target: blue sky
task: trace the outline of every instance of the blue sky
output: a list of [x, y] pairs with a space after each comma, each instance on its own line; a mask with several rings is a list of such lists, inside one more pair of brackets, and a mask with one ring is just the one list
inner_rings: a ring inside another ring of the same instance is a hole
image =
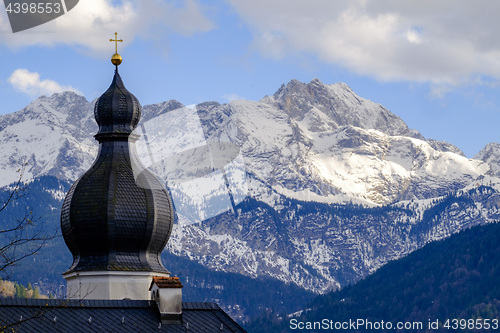
[[109, 42], [116, 30], [124, 42], [119, 44], [119, 53], [125, 58], [119, 70], [127, 88], [135, 94], [144, 105], [175, 99], [187, 105], [213, 100], [223, 103], [239, 98], [255, 100], [274, 93], [281, 85], [295, 79], [305, 82], [318, 78], [325, 83], [345, 82], [360, 96], [382, 104], [428, 138], [448, 141], [462, 149], [471, 158], [489, 141], [500, 142], [500, 41], [498, 37], [500, 2], [487, 0], [468, 1], [464, 0], [412, 1], [382, 0], [252, 0], [172, 0], [138, 0], [134, 1], [80, 0], [75, 8], [63, 16], [45, 24], [22, 32], [12, 33], [4, 7], [0, 4], [0, 114], [18, 111], [39, 95], [47, 95], [64, 90], [75, 90], [91, 100], [99, 96], [110, 84], [114, 69], [109, 60], [114, 51], [114, 43]]

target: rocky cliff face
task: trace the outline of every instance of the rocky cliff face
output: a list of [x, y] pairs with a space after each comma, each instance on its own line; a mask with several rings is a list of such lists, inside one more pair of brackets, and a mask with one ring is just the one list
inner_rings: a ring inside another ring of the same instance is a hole
[[479, 160], [480, 160], [486, 163], [490, 168], [488, 174], [496, 176], [500, 176], [500, 143], [489, 143], [473, 158]]
[[294, 80], [283, 86], [271, 97], [266, 97], [260, 101], [272, 105], [285, 112], [293, 119], [301, 121], [308, 117], [309, 123], [309, 130], [313, 132], [320, 132], [346, 126], [351, 126], [369, 129], [374, 129], [392, 135], [413, 136], [424, 139], [418, 132], [411, 132], [403, 120], [386, 109], [381, 105], [362, 98], [355, 94], [348, 85], [341, 83], [326, 85], [316, 79], [307, 84]]

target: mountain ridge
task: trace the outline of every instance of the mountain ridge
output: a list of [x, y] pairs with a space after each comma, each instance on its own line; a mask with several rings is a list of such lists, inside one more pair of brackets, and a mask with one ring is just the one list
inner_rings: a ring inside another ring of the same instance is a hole
[[[136, 144], [143, 163], [165, 181], [174, 199], [178, 220], [166, 251], [198, 262], [211, 269], [238, 273], [257, 278], [270, 277], [318, 293], [338, 288], [356, 281], [379, 268], [388, 261], [403, 256], [433, 240], [441, 239], [472, 225], [489, 223], [498, 220], [499, 177], [493, 172], [498, 160], [494, 158], [468, 159], [453, 145], [425, 138], [379, 104], [360, 98], [345, 84], [324, 85], [317, 79], [308, 84], [292, 81], [261, 101], [233, 101], [229, 103], [205, 102], [193, 107], [186, 107], [174, 100], [143, 107], [143, 118], [137, 129], [140, 138]], [[92, 117], [92, 103], [73, 93], [63, 93], [37, 99], [24, 109], [10, 115], [0, 116], [0, 163], [3, 170], [17, 170], [20, 164], [26, 163], [24, 178], [28, 180], [50, 175], [70, 183], [89, 168], [96, 156], [98, 147], [92, 136], [98, 131]], [[7, 185], [20, 175], [14, 171], [1, 174], [0, 185]], [[46, 188], [50, 192], [60, 200], [60, 189]]]
[[[257, 102], [249, 103], [262, 103], [275, 106], [290, 116], [301, 120], [289, 126], [296, 128], [295, 135], [300, 134], [298, 130], [302, 130], [302, 141], [307, 142], [309, 138], [307, 134], [328, 132], [333, 129], [350, 128], [348, 132], [343, 131], [347, 137], [341, 143], [353, 146], [363, 144], [363, 139], [356, 142], [349, 141], [350, 133], [355, 132], [356, 137], [363, 137], [363, 132], [355, 128], [361, 128], [365, 130], [377, 130], [392, 136], [405, 136], [425, 141], [436, 151], [449, 152], [464, 156], [460, 149], [448, 143], [431, 139], [426, 140], [418, 131], [409, 129], [403, 120], [386, 109], [381, 105], [359, 97], [344, 83], [326, 85], [315, 79], [306, 85], [294, 79], [276, 91], [271, 97], [267, 96]], [[73, 132], [78, 132], [79, 140], [88, 138], [86, 145], [95, 147], [86, 152], [95, 154], [97, 150], [90, 137], [97, 128], [92, 118], [92, 106], [95, 101], [89, 102], [84, 97], [72, 92], [57, 93], [49, 97], [43, 96], [37, 99], [24, 108], [16, 112], [0, 116], [0, 130], [5, 140], [5, 129], [10, 125], [21, 122], [30, 118], [43, 120], [54, 128], [58, 127], [64, 130], [69, 126]], [[143, 106], [143, 123], [171, 111], [181, 109], [185, 106], [174, 99], [161, 103]], [[198, 110], [204, 110], [209, 106], [213, 108], [227, 108], [231, 103], [221, 105], [216, 102], [205, 102], [197, 105]], [[376, 109], [377, 117], [372, 121], [367, 120], [369, 114], [368, 109]], [[315, 124], [322, 123], [324, 128], [314, 128]], [[332, 113], [338, 108], [343, 108], [343, 112]], [[301, 124], [306, 117], [310, 118], [307, 124]], [[352, 113], [355, 104], [362, 105]], [[23, 157], [28, 160], [32, 154], [27, 153]], [[35, 171], [33, 175], [38, 176], [40, 171]], [[286, 103], [294, 106], [287, 108]], [[85, 150], [81, 147], [74, 147], [80, 150]], [[356, 116], [348, 117], [349, 113]], [[318, 110], [318, 105], [324, 110]], [[326, 116], [325, 112], [331, 113]]]
[[[345, 126], [349, 125], [366, 129], [376, 129], [390, 135], [410, 135], [410, 130], [401, 118], [390, 112], [381, 105], [362, 98], [355, 94], [347, 84], [341, 82], [330, 85], [323, 84], [319, 79], [315, 78], [310, 83], [305, 84], [297, 80], [291, 80], [287, 85], [283, 85], [272, 97], [268, 97], [261, 100], [267, 103], [273, 104], [293, 117], [299, 119], [305, 115], [303, 112], [309, 108], [317, 108], [331, 118], [336, 127]], [[424, 138], [420, 134], [414, 133], [415, 137], [422, 139]], [[346, 110], [347, 112], [337, 112], [337, 110]], [[348, 112], [353, 110], [357, 112]]]

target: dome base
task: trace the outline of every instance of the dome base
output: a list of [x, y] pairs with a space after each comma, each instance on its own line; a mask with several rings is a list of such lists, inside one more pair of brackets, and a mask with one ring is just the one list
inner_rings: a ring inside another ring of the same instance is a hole
[[63, 277], [67, 280], [67, 299], [89, 299], [112, 300], [121, 300], [125, 299], [136, 300], [150, 300], [150, 294], [149, 290], [153, 277], [169, 277], [169, 274], [157, 272], [142, 272], [108, 271], [86, 271], [80, 272], [63, 273]]

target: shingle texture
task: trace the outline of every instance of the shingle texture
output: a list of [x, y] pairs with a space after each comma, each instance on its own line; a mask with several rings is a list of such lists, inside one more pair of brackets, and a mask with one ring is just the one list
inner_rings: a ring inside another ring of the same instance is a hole
[[133, 301], [85, 300], [81, 301], [59, 300], [7, 299], [0, 299], [0, 330], [6, 326], [10, 326], [4, 331], [27, 332], [132, 332], [202, 332], [206, 333], [215, 332], [219, 333], [230, 332], [246, 332], [235, 322], [217, 305], [213, 303], [183, 303], [182, 322], [174, 324], [162, 324], [156, 303], [149, 301]]
[[124, 86], [119, 75], [116, 71], [112, 84], [96, 103], [95, 117], [100, 129], [95, 138], [101, 143], [98, 156], [91, 168], [72, 185], [64, 201], [61, 213], [61, 226], [64, 239], [73, 256], [73, 263], [67, 273], [77, 271], [148, 271], [169, 273], [161, 263], [160, 255], [168, 240], [173, 226], [174, 213], [170, 196], [162, 183], [141, 164], [137, 155], [134, 143], [136, 139], [131, 132], [136, 127], [140, 117], [140, 106], [138, 101]]
[[118, 134], [130, 134], [139, 123], [141, 111], [140, 104], [137, 98], [126, 89], [117, 71], [112, 83], [106, 92], [103, 93], [95, 105], [94, 111], [95, 119], [99, 126], [97, 137], [102, 137], [107, 135], [114, 136]]

